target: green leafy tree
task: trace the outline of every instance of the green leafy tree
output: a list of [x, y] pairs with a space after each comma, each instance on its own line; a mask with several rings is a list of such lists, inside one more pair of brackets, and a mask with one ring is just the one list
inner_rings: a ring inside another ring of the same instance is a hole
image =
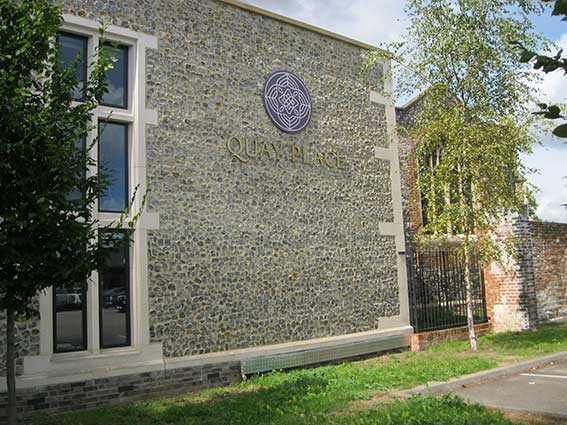
[[15, 322], [37, 313], [33, 301], [39, 292], [49, 287], [77, 287], [85, 285], [90, 274], [95, 270], [104, 267], [107, 257], [117, 244], [128, 243], [136, 216], [125, 222], [130, 213], [126, 211], [112, 229], [125, 227], [126, 238], [118, 238], [110, 232], [100, 232], [93, 206], [99, 195], [105, 191], [110, 175], [86, 175], [87, 168], [96, 165], [89, 155], [92, 145], [78, 149], [78, 141], [85, 140], [90, 129], [91, 112], [98, 104], [106, 90], [105, 73], [111, 65], [109, 49], [101, 48], [90, 65], [91, 74], [84, 88], [84, 98], [79, 102], [73, 102], [72, 92], [77, 83], [74, 70], [64, 69], [60, 64], [56, 39], [62, 20], [59, 7], [49, 0], [0, 0], [0, 159], [0, 309], [5, 310], [7, 323], [6, 374], [9, 398], [8, 416], [10, 425], [16, 423], [15, 350]]
[[[413, 124], [405, 136], [419, 140], [417, 152], [419, 176], [416, 189], [424, 198], [426, 222], [419, 237], [422, 241], [455, 239], [460, 242], [459, 252], [464, 259], [467, 302], [467, 315], [471, 350], [477, 350], [473, 311], [472, 254], [477, 255], [484, 264], [501, 259], [505, 249], [490, 236], [503, 217], [524, 210], [526, 203], [526, 194], [519, 190], [516, 182], [520, 181], [525, 170], [520, 160], [521, 154], [529, 152], [532, 141], [528, 128], [529, 114], [527, 108], [533, 75], [517, 61], [517, 50], [510, 43], [515, 40], [534, 48], [542, 41], [533, 33], [528, 14], [542, 10], [537, 0], [409, 0], [405, 9], [410, 21], [403, 43], [390, 46], [391, 56], [398, 65], [397, 77], [401, 94], [407, 96], [417, 92], [426, 92], [419, 103]], [[434, 168], [428, 159], [439, 150]]]
[[[532, 63], [534, 68], [548, 74], [560, 70], [567, 74], [567, 58], [562, 57], [563, 51], [559, 50], [554, 56], [539, 54], [525, 45], [519, 40], [514, 43], [521, 51], [520, 61], [523, 63]], [[539, 103], [540, 111], [534, 113], [550, 120], [567, 119], [561, 112], [561, 108], [557, 105], [550, 105], [543, 103]], [[541, 0], [545, 3], [553, 3], [552, 16], [563, 16], [563, 21], [567, 21], [567, 0]], [[560, 124], [554, 128], [553, 133], [556, 137], [567, 138], [567, 124]]]

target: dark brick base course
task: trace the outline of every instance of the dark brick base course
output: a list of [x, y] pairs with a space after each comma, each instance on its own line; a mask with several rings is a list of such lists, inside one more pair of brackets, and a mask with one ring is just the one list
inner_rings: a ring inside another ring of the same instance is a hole
[[[69, 383], [34, 387], [19, 390], [17, 396], [19, 420], [28, 419], [41, 415], [57, 415], [69, 411], [89, 409], [101, 406], [115, 405], [145, 399], [152, 399], [175, 395], [195, 390], [232, 384], [241, 380], [240, 367], [240, 362], [225, 363], [157, 371]], [[0, 396], [0, 424], [6, 424], [6, 412], [7, 394], [3, 392]]]

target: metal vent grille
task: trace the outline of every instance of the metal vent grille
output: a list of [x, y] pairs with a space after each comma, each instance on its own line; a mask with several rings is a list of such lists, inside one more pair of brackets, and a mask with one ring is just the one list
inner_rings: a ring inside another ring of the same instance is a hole
[[410, 346], [410, 335], [394, 336], [360, 342], [346, 344], [332, 347], [320, 348], [298, 352], [251, 358], [241, 361], [241, 372], [243, 376], [268, 371], [285, 369], [307, 365], [321, 363], [344, 358], [355, 357], [361, 355]]

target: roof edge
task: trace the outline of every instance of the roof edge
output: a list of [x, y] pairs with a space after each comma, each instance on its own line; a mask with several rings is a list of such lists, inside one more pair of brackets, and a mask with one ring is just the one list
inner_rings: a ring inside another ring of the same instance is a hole
[[396, 109], [400, 110], [404, 110], [410, 107], [417, 102], [423, 98], [426, 94], [427, 90], [425, 90], [406, 101], [403, 105], [397, 106], [396, 105]]
[[238, 0], [217, 0], [223, 3], [236, 7], [261, 15], [313, 32], [323, 35], [330, 38], [336, 39], [363, 49], [370, 50], [385, 50], [378, 47], [335, 33], [315, 26], [310, 24], [287, 17], [240, 1]]

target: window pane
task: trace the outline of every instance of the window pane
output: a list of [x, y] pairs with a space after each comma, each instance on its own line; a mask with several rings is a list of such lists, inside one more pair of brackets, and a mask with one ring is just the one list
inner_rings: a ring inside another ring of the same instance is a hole
[[100, 196], [99, 203], [99, 210], [105, 212], [121, 212], [126, 208], [128, 196], [127, 153], [128, 146], [127, 139], [128, 128], [127, 124], [123, 124], [107, 122], [99, 122], [99, 138], [98, 161], [99, 173], [103, 173], [109, 176], [109, 183], [105, 192]]
[[[107, 261], [107, 267], [99, 273], [100, 285], [100, 346], [103, 348], [126, 346], [130, 345], [130, 325], [129, 321], [130, 309], [129, 278], [129, 247], [126, 245], [118, 248], [111, 255]], [[125, 237], [125, 233], [118, 231], [112, 231], [112, 237], [121, 238]]]
[[104, 44], [109, 47], [111, 56], [115, 59], [112, 64], [112, 68], [106, 72], [106, 78], [108, 86], [108, 92], [103, 96], [102, 104], [120, 108], [128, 108], [128, 47], [122, 45], [115, 48], [109, 43]]
[[86, 289], [80, 287], [76, 288], [54, 288], [54, 352], [60, 352], [86, 350]]
[[60, 63], [63, 68], [69, 69], [73, 69], [73, 74], [77, 81], [77, 85], [72, 90], [72, 94], [73, 98], [80, 100], [84, 98], [84, 94], [87, 70], [87, 53], [88, 39], [89, 38], [67, 33], [60, 33], [58, 37], [58, 42], [60, 47], [59, 56]]

